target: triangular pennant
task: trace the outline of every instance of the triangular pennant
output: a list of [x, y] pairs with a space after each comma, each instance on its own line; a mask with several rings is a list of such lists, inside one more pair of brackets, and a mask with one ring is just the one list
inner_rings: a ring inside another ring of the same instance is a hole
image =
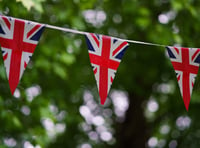
[[105, 102], [112, 83], [114, 79], [117, 69], [128, 45], [129, 44], [125, 41], [113, 38], [108, 36], [100, 35], [90, 33], [86, 35], [86, 40], [87, 42], [89, 55], [91, 64], [93, 68], [93, 70], [97, 84], [102, 106]]
[[199, 66], [200, 62], [200, 49], [194, 48], [173, 47], [166, 47], [168, 52], [168, 54], [174, 69], [176, 73], [176, 75], [180, 90], [186, 109], [187, 110], [188, 110], [191, 96], [193, 87], [195, 80], [195, 78], [198, 73]]
[[0, 43], [3, 56], [4, 64], [6, 69], [6, 73], [8, 78], [9, 83], [11, 92], [13, 94], [21, 78], [26, 67], [29, 62], [32, 55], [37, 45], [41, 35], [45, 27], [45, 25], [43, 25], [36, 23], [18, 19], [12, 18], [10, 17], [0, 16]]

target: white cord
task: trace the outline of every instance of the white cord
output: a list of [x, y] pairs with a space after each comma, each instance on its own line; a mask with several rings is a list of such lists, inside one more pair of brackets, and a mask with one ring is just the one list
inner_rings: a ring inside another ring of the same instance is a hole
[[[60, 27], [55, 26], [47, 24], [46, 23], [46, 27], [49, 28], [63, 31], [72, 33], [84, 35], [89, 34], [88, 32], [80, 31], [72, 29]], [[145, 42], [132, 40], [128, 40], [115, 37], [112, 38], [116, 38], [116, 39], [125, 41], [131, 43], [141, 44], [153, 46], [164, 47], [166, 47], [166, 45], [157, 44]], [[110, 37], [112, 37], [111, 35]]]
[[[72, 33], [77, 34], [86, 35], [90, 33], [88, 32], [86, 32], [73, 29], [60, 27], [47, 24], [44, 24], [47, 28], [59, 30]], [[119, 40], [126, 41], [126, 42], [140, 44], [153, 46], [162, 47], [166, 47], [166, 45], [157, 44], [146, 42], [132, 40], [117, 38], [119, 37], [112, 37], [117, 39]], [[15, 18], [23, 21], [27, 21], [27, 20], [17, 18]], [[33, 21], [31, 22], [37, 23], [39, 22], [35, 22]], [[41, 24], [40, 22], [39, 24]], [[113, 36], [109, 36], [111, 37]]]
[[48, 28], [59, 30], [67, 32], [69, 32], [77, 34], [85, 35], [88, 33], [86, 32], [80, 31], [72, 29], [59, 27], [51, 25], [46, 24], [45, 26]]

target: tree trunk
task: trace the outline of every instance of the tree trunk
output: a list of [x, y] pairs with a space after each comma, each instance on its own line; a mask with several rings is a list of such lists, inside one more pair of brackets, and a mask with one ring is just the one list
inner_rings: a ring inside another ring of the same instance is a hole
[[145, 148], [146, 146], [147, 141], [149, 137], [148, 130], [144, 115], [144, 111], [142, 107], [142, 104], [144, 100], [144, 98], [140, 96], [138, 96], [132, 93], [129, 93], [129, 100], [130, 102], [129, 107], [126, 113], [124, 122], [118, 125], [117, 136], [117, 142], [118, 148]]

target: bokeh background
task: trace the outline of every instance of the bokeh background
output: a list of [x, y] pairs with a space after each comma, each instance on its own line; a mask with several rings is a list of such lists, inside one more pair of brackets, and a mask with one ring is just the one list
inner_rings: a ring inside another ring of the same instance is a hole
[[[10, 92], [2, 57], [0, 59], [0, 148], [145, 148], [143, 147], [151, 148], [155, 147], [162, 148], [198, 148], [200, 145], [200, 120], [199, 116], [200, 106], [200, 82], [198, 74], [194, 88], [188, 113], [186, 110], [180, 94], [174, 71], [170, 62], [166, 54], [166, 48], [135, 44], [131, 44], [124, 56], [120, 65], [106, 103], [103, 107], [100, 103], [96, 83], [90, 63], [84, 36], [59, 31], [46, 28], [18, 87], [13, 97]], [[0, 14], [34, 21], [48, 24], [118, 37], [126, 39], [130, 39], [167, 45], [172, 45], [188, 47], [200, 47], [200, 1], [196, 0], [102, 0], [0, 0]]]

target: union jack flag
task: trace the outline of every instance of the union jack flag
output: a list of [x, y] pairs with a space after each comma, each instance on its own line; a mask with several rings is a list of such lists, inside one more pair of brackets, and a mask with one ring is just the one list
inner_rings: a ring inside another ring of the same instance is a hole
[[128, 45], [129, 44], [125, 41], [119, 40], [112, 37], [101, 35], [99, 35], [90, 33], [86, 35], [86, 38], [90, 60], [93, 70], [97, 84], [102, 106], [105, 102], [112, 83], [114, 79], [117, 69]]
[[44, 25], [43, 25], [36, 23], [22, 20], [9, 17], [1, 16], [0, 17], [0, 43], [3, 56], [4, 64], [6, 69], [6, 73], [8, 78], [9, 83], [11, 92], [13, 94], [17, 86], [30, 59], [38, 43], [40, 37], [44, 29]]
[[195, 78], [198, 73], [199, 66], [200, 62], [200, 49], [194, 48], [173, 47], [172, 47], [166, 47], [172, 64], [176, 73], [176, 75], [180, 90], [186, 108], [188, 111], [191, 96], [193, 87], [194, 86]]

